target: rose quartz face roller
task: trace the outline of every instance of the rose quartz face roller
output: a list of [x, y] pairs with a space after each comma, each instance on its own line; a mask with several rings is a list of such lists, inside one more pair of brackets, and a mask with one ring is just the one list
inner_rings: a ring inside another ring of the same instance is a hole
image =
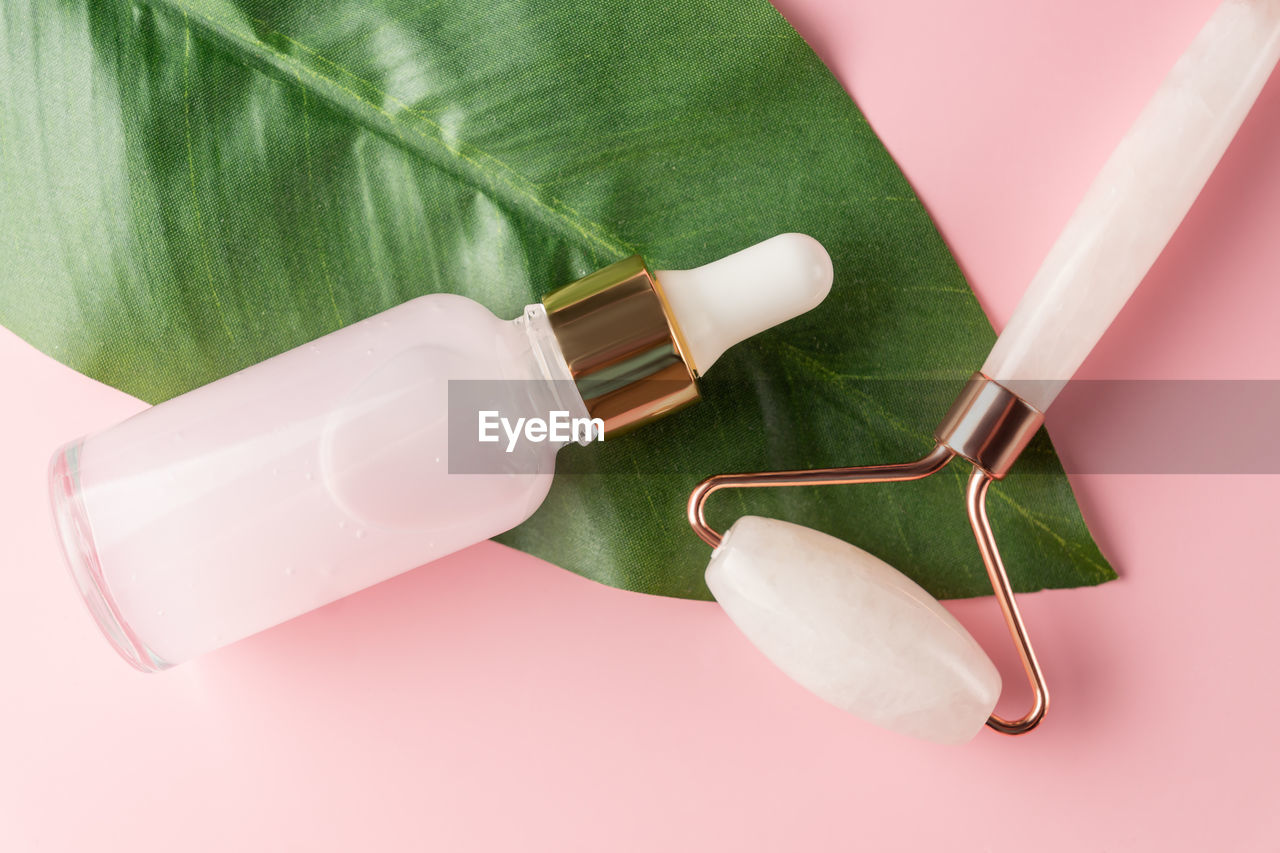
[[[782, 670], [824, 699], [881, 726], [931, 741], [954, 743], [970, 740], [985, 725], [1005, 734], [1025, 734], [1040, 723], [1048, 707], [1048, 691], [1020, 615], [986, 515], [985, 500], [991, 482], [1002, 478], [1044, 420], [1044, 413], [1113, 320], [1166, 244], [1213, 170], [1280, 57], [1280, 0], [1226, 0], [1211, 18], [1110, 157], [1042, 265], [980, 371], [971, 378], [935, 432], [936, 447], [923, 458], [909, 463], [828, 469], [716, 475], [699, 484], [689, 499], [689, 520], [697, 534], [715, 549], [706, 573], [707, 585], [733, 621]], [[973, 464], [965, 501], [979, 550], [1033, 690], [1033, 706], [1019, 719], [1007, 720], [992, 714], [1001, 690], [1001, 676], [979, 645], [942, 606], [914, 582], [874, 556], [844, 541], [793, 523], [752, 516], [742, 517], [722, 536], [706, 524], [704, 503], [714, 492], [729, 488], [895, 482], [918, 479], [939, 471], [958, 455]]]

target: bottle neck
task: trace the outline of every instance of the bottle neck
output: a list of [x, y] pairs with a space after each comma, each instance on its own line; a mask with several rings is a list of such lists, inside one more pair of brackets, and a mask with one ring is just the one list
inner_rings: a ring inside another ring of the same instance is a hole
[[[538, 395], [542, 397], [541, 403], [547, 411], [565, 411], [570, 418], [589, 420], [591, 416], [551, 325], [546, 308], [540, 303], [534, 303], [526, 306], [521, 316], [512, 321], [515, 326], [523, 331], [528, 343], [531, 357], [538, 370]], [[594, 439], [595, 435], [581, 435], [577, 442], [585, 446]]]

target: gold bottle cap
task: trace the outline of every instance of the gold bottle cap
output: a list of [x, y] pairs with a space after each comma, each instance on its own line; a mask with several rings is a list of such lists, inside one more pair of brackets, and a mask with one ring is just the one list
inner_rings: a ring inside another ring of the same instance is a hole
[[603, 420], [605, 438], [615, 437], [697, 401], [700, 396], [686, 346], [659, 284], [637, 254], [553, 291], [542, 300], [553, 331], [591, 417]]

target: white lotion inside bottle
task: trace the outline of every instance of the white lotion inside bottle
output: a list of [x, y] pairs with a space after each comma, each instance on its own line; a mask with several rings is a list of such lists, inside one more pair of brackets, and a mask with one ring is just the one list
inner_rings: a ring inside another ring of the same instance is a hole
[[[622, 277], [603, 271], [555, 292], [511, 322], [502, 320], [474, 301], [445, 293], [420, 297], [145, 411], [121, 424], [68, 445], [54, 457], [50, 473], [54, 510], [72, 573], [102, 628], [126, 659], [146, 671], [180, 663], [504, 531], [530, 517], [548, 493], [560, 440], [524, 445], [508, 474], [460, 474], [450, 472], [447, 412], [450, 380], [505, 380], [534, 390], [512, 403], [518, 417], [562, 406], [576, 416], [605, 413], [606, 432], [620, 432], [695, 400], [694, 365], [680, 361], [678, 340], [700, 354], [758, 330], [760, 311], [743, 321], [739, 305], [768, 303], [775, 324], [809, 309], [830, 289], [830, 264], [814, 263], [817, 244], [803, 235], [785, 235], [694, 271], [650, 274], [633, 258]], [[601, 394], [590, 373], [593, 358], [619, 348], [610, 336], [630, 331], [604, 322], [639, 304], [670, 336], [668, 374], [685, 370], [691, 391], [674, 400], [648, 390], [663, 385], [645, 372], [648, 350], [633, 359], [637, 368]], [[723, 305], [726, 323], [699, 323], [698, 311], [715, 309], [735, 282], [739, 298]], [[666, 277], [678, 296], [668, 305], [652, 280]]]

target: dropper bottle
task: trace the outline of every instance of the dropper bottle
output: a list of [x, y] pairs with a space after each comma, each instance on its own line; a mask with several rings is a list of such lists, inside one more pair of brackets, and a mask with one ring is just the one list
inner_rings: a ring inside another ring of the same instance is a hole
[[556, 452], [569, 443], [616, 437], [698, 400], [697, 381], [731, 345], [817, 306], [832, 286], [832, 261], [818, 242], [802, 234], [783, 234], [694, 270], [650, 272], [636, 255], [551, 292], [512, 321], [501, 320], [475, 301], [449, 293], [422, 296], [149, 409], [118, 425], [66, 445], [52, 459], [50, 478], [54, 515], [68, 562], [84, 599], [112, 644], [133, 666], [152, 672], [188, 660], [512, 528], [531, 516], [550, 490]]

